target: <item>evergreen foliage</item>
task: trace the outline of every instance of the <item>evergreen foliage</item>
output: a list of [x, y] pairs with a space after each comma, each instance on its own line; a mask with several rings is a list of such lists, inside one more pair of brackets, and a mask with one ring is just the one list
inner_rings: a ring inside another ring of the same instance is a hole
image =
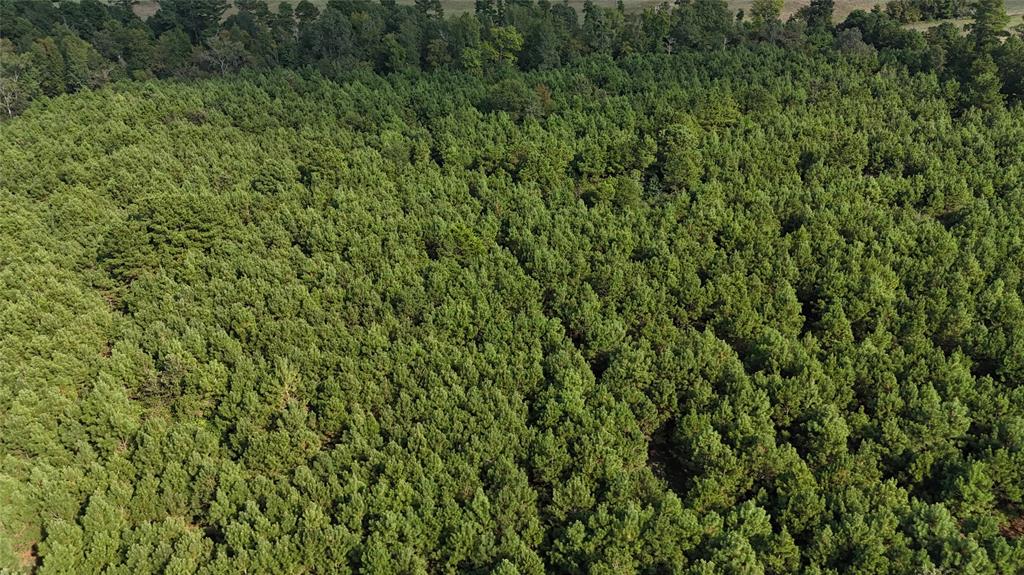
[[720, 2], [700, 0], [632, 15], [591, 5], [581, 21], [567, 4], [477, 1], [476, 14], [445, 18], [440, 4], [300, 3], [268, 11], [261, 1], [244, 1], [218, 26], [166, 17], [175, 24], [158, 35], [124, 6], [85, 1], [70, 4], [4, 2], [4, 79], [17, 85], [0, 138], [0, 571], [45, 573], [346, 573], [1015, 574], [1024, 570], [1024, 113], [1019, 36], [1006, 37], [987, 18], [966, 37], [944, 28], [925, 35], [903, 29], [882, 12], [859, 12], [833, 27], [829, 0], [782, 24], [766, 2], [755, 29], [733, 21]]

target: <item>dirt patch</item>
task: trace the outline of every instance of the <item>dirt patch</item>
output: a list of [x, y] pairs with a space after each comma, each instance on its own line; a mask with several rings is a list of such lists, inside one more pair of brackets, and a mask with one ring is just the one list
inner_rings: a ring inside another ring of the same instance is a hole
[[1019, 515], [1000, 526], [1000, 531], [1003, 536], [1009, 539], [1019, 539], [1024, 538], [1024, 515]]
[[132, 7], [133, 11], [140, 19], [145, 20], [154, 15], [159, 10], [159, 2], [156, 0], [141, 0]]
[[37, 542], [30, 541], [17, 548], [16, 555], [19, 566], [33, 572], [38, 565], [38, 555], [36, 551]]

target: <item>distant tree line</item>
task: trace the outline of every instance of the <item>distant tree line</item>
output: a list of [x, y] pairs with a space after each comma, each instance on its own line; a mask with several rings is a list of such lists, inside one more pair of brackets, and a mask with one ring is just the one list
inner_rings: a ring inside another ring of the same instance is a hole
[[917, 71], [933, 71], [966, 87], [959, 104], [978, 105], [1004, 99], [1019, 100], [1024, 91], [1020, 61], [1024, 60], [1024, 31], [1008, 32], [1003, 0], [980, 0], [969, 9], [977, 24], [967, 39], [948, 27], [926, 34], [901, 29], [899, 24], [909, 19], [963, 15], [969, 8], [959, 0], [933, 5], [914, 1], [913, 17], [892, 2], [886, 11], [854, 12], [843, 23], [833, 27], [833, 0], [814, 0], [785, 22], [780, 20], [782, 4], [777, 0], [755, 0], [748, 14], [731, 14], [724, 0], [682, 0], [633, 13], [586, 2], [581, 15], [565, 2], [521, 0], [477, 0], [474, 12], [446, 18], [441, 0], [417, 0], [414, 5], [399, 5], [393, 0], [329, 0], [322, 9], [307, 0], [279, 3], [273, 11], [265, 0], [163, 0], [156, 14], [144, 21], [133, 12], [133, 0], [0, 0], [0, 107], [7, 117], [20, 113], [32, 99], [97, 87], [118, 79], [187, 78], [229, 74], [244, 68], [315, 68], [328, 77], [340, 79], [362, 70], [384, 73], [446, 69], [491, 75], [510, 69], [552, 69], [593, 53], [619, 58], [638, 53], [669, 53], [767, 42], [802, 51], [838, 50], [846, 53], [881, 56]]

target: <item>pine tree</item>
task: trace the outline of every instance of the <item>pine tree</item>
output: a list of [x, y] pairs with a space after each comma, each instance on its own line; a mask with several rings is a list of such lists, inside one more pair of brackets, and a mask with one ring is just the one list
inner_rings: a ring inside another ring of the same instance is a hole
[[968, 26], [971, 39], [977, 52], [989, 52], [1000, 43], [1001, 39], [1008, 35], [1005, 29], [1009, 21], [1003, 0], [978, 0], [973, 6], [973, 23]]

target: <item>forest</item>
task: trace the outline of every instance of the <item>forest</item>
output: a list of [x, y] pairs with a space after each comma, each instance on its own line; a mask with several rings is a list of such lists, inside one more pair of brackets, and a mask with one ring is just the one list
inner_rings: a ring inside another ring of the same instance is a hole
[[687, 0], [639, 10], [539, 0], [477, 0], [474, 12], [445, 15], [444, 2], [162, 0], [158, 12], [142, 20], [130, 0], [0, 1], [0, 574], [345, 574], [1016, 575], [1024, 572], [1024, 28], [1010, 28], [1003, 0], [977, 0], [962, 7], [972, 23], [908, 30], [890, 5], [834, 20], [832, 0], [814, 0], [784, 22], [779, 0], [755, 0], [747, 13], [733, 13], [723, 0]]

